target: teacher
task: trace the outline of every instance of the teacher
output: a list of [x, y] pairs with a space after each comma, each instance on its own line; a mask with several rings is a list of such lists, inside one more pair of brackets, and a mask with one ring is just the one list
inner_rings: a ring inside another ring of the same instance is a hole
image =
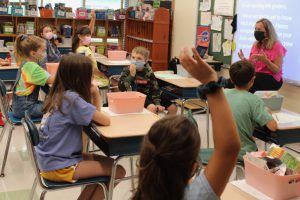
[[[281, 87], [283, 82], [282, 77], [282, 69], [283, 59], [287, 51], [278, 39], [273, 25], [268, 19], [262, 18], [256, 22], [255, 27], [254, 35], [256, 40], [253, 45], [250, 53], [249, 60], [254, 65], [256, 73], [256, 77], [253, 85], [249, 92], [255, 93], [255, 91], [262, 90], [279, 90]], [[238, 54], [240, 59], [246, 59], [241, 49]]]

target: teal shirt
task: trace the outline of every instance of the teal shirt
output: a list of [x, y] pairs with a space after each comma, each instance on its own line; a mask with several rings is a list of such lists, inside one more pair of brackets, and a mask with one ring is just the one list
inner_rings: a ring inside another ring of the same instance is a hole
[[257, 151], [257, 147], [252, 137], [255, 126], [258, 124], [261, 126], [263, 126], [273, 119], [271, 115], [265, 109], [263, 101], [257, 96], [249, 92], [235, 89], [226, 89], [225, 94], [235, 119], [236, 124], [239, 132], [241, 144], [241, 148], [238, 159], [242, 161], [243, 159], [242, 157], [248, 152]]

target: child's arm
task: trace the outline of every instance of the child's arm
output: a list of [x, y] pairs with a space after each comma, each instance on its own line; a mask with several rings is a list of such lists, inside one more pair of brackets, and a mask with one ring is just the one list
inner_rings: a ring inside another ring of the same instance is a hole
[[95, 23], [96, 19], [95, 12], [94, 10], [91, 10], [91, 18], [89, 26], [90, 32], [91, 30], [91, 35], [93, 35], [94, 31]]
[[120, 91], [128, 91], [130, 88], [132, 82], [134, 81], [135, 77], [133, 77], [130, 73], [130, 72], [129, 68], [124, 68], [121, 75], [120, 80], [118, 84], [118, 87]]
[[150, 80], [151, 88], [150, 86], [151, 90], [150, 93], [152, 96], [152, 98], [154, 105], [160, 105], [161, 100], [160, 95], [160, 89], [156, 78], [153, 72], [152, 72], [150, 76]]
[[[240, 142], [236, 126], [231, 111], [224, 94], [222, 88], [211, 94], [207, 95], [208, 100], [208, 104], [211, 112], [215, 150], [205, 170], [205, 175], [210, 185], [217, 195], [220, 196], [225, 188], [236, 162], [240, 147]], [[205, 84], [211, 81], [217, 81], [217, 75], [208, 64], [203, 61], [200, 57], [196, 50], [193, 48], [195, 59], [188, 55], [186, 50], [181, 53], [181, 63], [188, 72], [197, 79], [204, 84]]]
[[91, 95], [92, 97], [91, 102], [96, 108], [96, 110], [93, 116], [93, 121], [99, 124], [106, 126], [110, 125], [110, 118], [102, 112], [101, 111], [101, 98], [100, 93], [98, 87], [94, 84], [92, 84], [91, 89]]

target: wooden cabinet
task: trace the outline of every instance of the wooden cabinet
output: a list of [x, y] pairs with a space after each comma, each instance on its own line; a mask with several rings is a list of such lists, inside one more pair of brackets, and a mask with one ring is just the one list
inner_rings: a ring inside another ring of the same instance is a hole
[[153, 20], [143, 20], [130, 18], [129, 12], [131, 12], [133, 8], [128, 8], [126, 16], [126, 39], [125, 37], [126, 43], [126, 51], [131, 52], [133, 48], [138, 46], [142, 46], [146, 48], [150, 51], [150, 60], [152, 63], [152, 67], [154, 71], [163, 70], [167, 70], [168, 66], [169, 46], [170, 19], [170, 14], [169, 10], [164, 8], [160, 8], [156, 9]]

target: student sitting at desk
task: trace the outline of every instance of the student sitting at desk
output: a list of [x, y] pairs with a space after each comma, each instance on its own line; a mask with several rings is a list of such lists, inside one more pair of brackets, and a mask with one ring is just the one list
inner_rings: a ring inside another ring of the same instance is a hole
[[255, 70], [253, 65], [249, 61], [243, 60], [232, 64], [229, 71], [230, 78], [235, 87], [236, 88], [231, 89], [227, 89], [224, 91], [234, 116], [238, 129], [240, 136], [241, 144], [241, 148], [238, 159], [243, 162], [243, 156], [248, 152], [257, 151], [257, 147], [253, 138], [253, 132], [256, 125], [265, 126], [272, 131], [275, 131], [277, 128], [277, 123], [269, 113], [265, 109], [263, 101], [257, 96], [247, 91], [252, 87], [255, 79]]
[[52, 27], [49, 25], [43, 25], [40, 29], [40, 36], [45, 40], [46, 46], [46, 53], [47, 55], [44, 60], [40, 63], [43, 68], [47, 67], [46, 66], [46, 63], [59, 63], [61, 59], [61, 55], [59, 50], [58, 50], [57, 46], [54, 42], [54, 36]]
[[[37, 152], [37, 157], [42, 177], [48, 180], [58, 182], [75, 182], [81, 179], [90, 178], [100, 176], [110, 176], [113, 160], [114, 159], [94, 154], [88, 154], [82, 153], [82, 134], [83, 126], [88, 126], [92, 121], [105, 126], [110, 125], [110, 118], [101, 112], [100, 98], [99, 90], [96, 85], [92, 85], [92, 63], [90, 59], [84, 56], [76, 54], [63, 56], [59, 66], [55, 80], [48, 98], [45, 103], [43, 110], [45, 114], [39, 130], [40, 142], [36, 148]], [[82, 192], [79, 199], [103, 199], [103, 194], [100, 185], [88, 185]], [[125, 174], [125, 169], [118, 165], [117, 170], [117, 178], [122, 178]]]
[[92, 60], [93, 64], [93, 79], [97, 82], [99, 86], [103, 87], [108, 85], [108, 80], [107, 78], [98, 68], [97, 62], [95, 58], [94, 53], [91, 48], [90, 46], [91, 42], [91, 37], [94, 31], [95, 21], [95, 13], [92, 9], [91, 17], [91, 21], [89, 25], [90, 26], [83, 26], [78, 29], [75, 34], [72, 41], [72, 52], [75, 53], [82, 54], [88, 57]]
[[182, 116], [177, 116], [167, 117], [160, 120], [153, 125], [144, 139], [141, 149], [140, 159], [138, 164], [139, 174], [139, 183], [132, 200], [215, 200], [219, 199], [227, 183], [235, 165], [240, 146], [237, 130], [234, 121], [233, 117], [220, 84], [217, 83], [217, 75], [210, 66], [203, 61], [195, 49], [193, 49], [196, 61], [184, 51], [181, 57], [181, 62], [184, 67], [189, 73], [205, 85], [206, 89], [206, 94], [211, 112], [215, 150], [205, 170], [198, 175], [201, 164], [199, 162], [198, 157], [200, 149], [200, 135], [196, 126], [189, 120]]
[[162, 112], [166, 109], [168, 110], [168, 114], [173, 115], [177, 114], [177, 105], [173, 104], [168, 100], [164, 98], [161, 98], [160, 90], [155, 76], [148, 62], [150, 51], [143, 47], [135, 47], [132, 51], [132, 64], [128, 67], [124, 68], [119, 83], [119, 89], [122, 91], [128, 91], [132, 85], [137, 91], [147, 95], [144, 107], [154, 113]]
[[13, 95], [12, 110], [14, 117], [20, 118], [24, 117], [25, 111], [27, 110], [31, 116], [35, 118], [42, 117], [42, 105], [44, 103], [38, 100], [40, 88], [48, 83], [48, 85], [52, 83], [54, 78], [46, 71], [42, 67], [37, 64], [39, 61], [44, 59], [45, 55], [45, 44], [43, 39], [39, 37], [31, 35], [30, 36], [24, 35], [20, 35], [16, 38], [15, 49], [16, 53], [17, 61], [22, 63], [17, 73], [17, 76], [15, 84], [13, 88]]

